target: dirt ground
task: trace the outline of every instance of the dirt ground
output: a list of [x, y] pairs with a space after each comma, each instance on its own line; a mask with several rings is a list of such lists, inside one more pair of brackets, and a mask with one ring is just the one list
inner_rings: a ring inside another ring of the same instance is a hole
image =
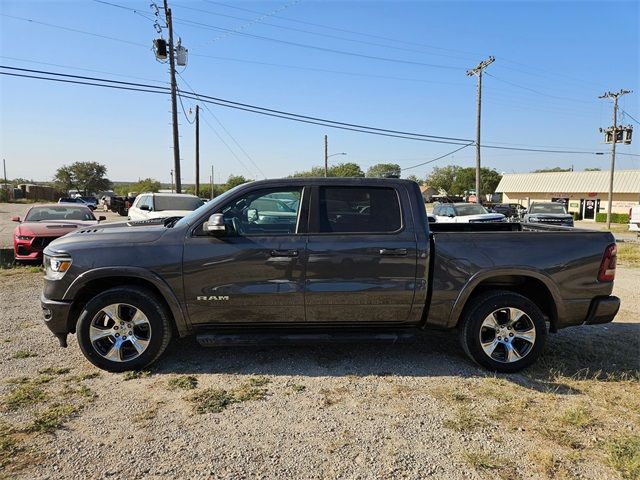
[[72, 335], [69, 348], [61, 350], [40, 319], [41, 273], [23, 269], [0, 270], [3, 334], [0, 345], [0, 476], [29, 479], [106, 478], [410, 478], [478, 479], [483, 478], [525, 478], [640, 479], [640, 268], [619, 266], [614, 293], [622, 298], [622, 308], [614, 324], [568, 329], [549, 337], [544, 357], [532, 368], [518, 375], [493, 375], [473, 365], [463, 356], [453, 333], [430, 333], [411, 345], [374, 345], [204, 349], [188, 338], [173, 342], [161, 360], [148, 371], [134, 374], [112, 374], [98, 370], [85, 361]]

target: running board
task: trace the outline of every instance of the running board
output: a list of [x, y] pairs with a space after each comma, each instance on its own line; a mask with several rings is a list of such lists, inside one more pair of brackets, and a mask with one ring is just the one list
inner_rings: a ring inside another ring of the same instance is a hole
[[416, 333], [408, 331], [396, 332], [364, 332], [342, 331], [337, 330], [333, 332], [302, 332], [290, 333], [266, 332], [262, 333], [256, 332], [207, 332], [196, 335], [196, 339], [201, 346], [208, 347], [241, 346], [266, 346], [289, 345], [324, 344], [379, 343], [402, 343], [415, 341]]

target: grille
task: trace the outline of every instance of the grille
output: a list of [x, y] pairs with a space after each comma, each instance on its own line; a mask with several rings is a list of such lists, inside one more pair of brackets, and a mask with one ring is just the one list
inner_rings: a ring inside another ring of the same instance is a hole
[[33, 241], [31, 245], [33, 249], [43, 249], [58, 237], [38, 237], [33, 240]]

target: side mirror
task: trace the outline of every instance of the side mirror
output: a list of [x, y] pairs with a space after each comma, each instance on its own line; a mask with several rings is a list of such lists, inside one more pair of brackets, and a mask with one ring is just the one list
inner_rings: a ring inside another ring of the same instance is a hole
[[151, 211], [151, 207], [148, 205], [142, 205], [138, 208], [140, 208], [140, 210], [149, 211]]
[[11, 219], [11, 221], [16, 222], [20, 222], [20, 217], [18, 216], [12, 216]]
[[428, 223], [436, 223], [436, 218], [432, 216], [428, 216]]
[[224, 220], [223, 214], [219, 213], [210, 216], [208, 221], [203, 224], [204, 232], [213, 235], [221, 235], [226, 233], [226, 226]]
[[258, 214], [258, 210], [256, 209], [248, 209], [247, 214], [247, 218], [249, 222], [255, 221], [259, 219]]
[[98, 221], [105, 221], [107, 219], [106, 216], [99, 216], [98, 219]]

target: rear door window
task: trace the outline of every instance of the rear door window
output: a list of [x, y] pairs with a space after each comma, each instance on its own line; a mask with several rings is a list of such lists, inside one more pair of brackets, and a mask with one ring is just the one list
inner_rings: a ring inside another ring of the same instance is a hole
[[399, 231], [402, 227], [402, 218], [399, 198], [395, 189], [386, 187], [367, 187], [337, 186], [335, 187], [319, 187], [318, 215], [316, 228], [318, 233], [391, 233]]

